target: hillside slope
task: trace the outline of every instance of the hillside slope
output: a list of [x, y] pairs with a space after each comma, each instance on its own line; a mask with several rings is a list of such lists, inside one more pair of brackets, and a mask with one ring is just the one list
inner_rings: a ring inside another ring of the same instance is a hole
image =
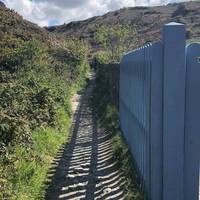
[[58, 37], [54, 34], [49, 32], [35, 24], [26, 20], [20, 15], [13, 10], [12, 10], [8, 8], [0, 1], [0, 39], [2, 39], [5, 34], [13, 35], [14, 37], [22, 39], [27, 41], [31, 39], [35, 39], [50, 46], [56, 47], [62, 45], [62, 41], [61, 43], [62, 37], [60, 36]]
[[88, 56], [89, 48], [85, 43], [73, 38], [67, 40], [46, 31], [45, 29], [25, 20], [18, 14], [12, 10], [6, 8], [4, 4], [0, 2], [0, 155], [0, 199], [15, 199], [19, 200], [44, 199], [45, 193], [45, 189], [48, 183], [48, 179], [47, 174], [53, 160], [62, 144], [66, 144], [71, 124], [71, 104], [70, 102], [72, 94], [80, 88], [84, 87], [89, 70]]
[[161, 36], [161, 31], [164, 24], [172, 21], [187, 24], [187, 39], [193, 39], [200, 38], [200, 2], [186, 2], [184, 3], [178, 3], [170, 4], [166, 6], [146, 7], [135, 7], [125, 8], [112, 12], [110, 12], [102, 16], [95, 17], [82, 21], [73, 22], [59, 26], [54, 26], [46, 28], [50, 32], [58, 34], [63, 34], [66, 36], [76, 35], [77, 36], [88, 40], [93, 43], [94, 34], [98, 27], [102, 25], [106, 25], [111, 26], [117, 24], [121, 24], [133, 26], [136, 26], [139, 35], [140, 41], [140, 45], [150, 41], [157, 41]]

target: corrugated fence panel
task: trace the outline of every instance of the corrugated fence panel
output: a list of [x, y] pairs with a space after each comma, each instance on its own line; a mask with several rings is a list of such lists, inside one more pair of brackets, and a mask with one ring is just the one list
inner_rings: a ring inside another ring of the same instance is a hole
[[119, 100], [120, 122], [120, 126], [131, 152], [140, 176], [141, 182], [149, 200], [198, 200], [199, 188], [199, 172], [200, 150], [200, 119], [199, 115], [200, 111], [200, 95], [199, 91], [200, 85], [200, 44], [193, 44], [186, 48], [187, 54], [185, 50], [185, 27], [183, 24], [171, 23], [165, 25], [163, 33], [163, 41], [161, 42], [146, 45], [123, 56], [120, 66], [120, 95]]
[[134, 156], [138, 169], [143, 177], [144, 178], [144, 146], [145, 140], [144, 142], [145, 125], [144, 121], [145, 111], [145, 99], [144, 95], [145, 91], [145, 87], [144, 80], [146, 75], [144, 57], [144, 49], [140, 49], [142, 50], [137, 50], [124, 56], [124, 57], [121, 63], [120, 73], [121, 75], [122, 84], [120, 88], [121, 96], [120, 94], [120, 99], [121, 127], [124, 133], [128, 143], [131, 151]]
[[200, 90], [199, 92], [200, 86], [200, 44], [192, 44], [187, 47], [187, 70], [186, 93], [186, 112], [185, 121], [186, 125], [185, 130], [185, 189], [184, 187], [185, 195], [185, 200], [198, 200], [199, 196], [199, 177], [200, 155], [200, 116], [199, 118], [200, 112]]
[[[155, 44], [149, 44], [141, 48], [124, 55], [124, 56], [121, 62], [120, 71], [120, 119], [121, 127], [134, 159], [141, 177], [141, 181], [148, 194], [155, 193], [154, 195], [159, 196], [158, 200], [161, 200], [158, 192], [161, 182], [158, 186], [157, 182], [162, 180], [161, 179], [160, 167], [161, 157], [160, 158], [162, 138], [158, 135], [160, 133], [157, 127], [161, 127], [162, 122], [160, 117], [159, 126], [152, 127], [151, 123], [152, 119], [159, 117], [162, 114], [159, 106], [158, 110], [158, 105], [162, 106], [162, 79], [161, 81], [162, 73], [161, 67], [162, 59], [162, 45], [160, 42]], [[153, 146], [151, 146], [152, 140], [151, 132], [153, 128], [155, 139]], [[156, 182], [157, 189], [150, 190], [152, 181], [153, 185]], [[151, 102], [156, 99], [156, 104], [154, 103], [152, 108]], [[155, 89], [152, 90], [151, 85], [155, 85]], [[154, 116], [152, 117], [152, 112], [154, 112]]]

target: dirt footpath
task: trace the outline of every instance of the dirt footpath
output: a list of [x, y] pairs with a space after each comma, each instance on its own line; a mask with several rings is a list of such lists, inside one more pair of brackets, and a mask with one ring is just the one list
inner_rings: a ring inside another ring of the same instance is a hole
[[61, 149], [50, 171], [51, 181], [50, 185], [47, 191], [46, 199], [49, 200], [78, 200], [82, 199], [91, 200], [102, 200], [111, 199], [119, 200], [124, 199], [125, 194], [121, 186], [125, 183], [125, 179], [119, 170], [117, 163], [113, 158], [110, 136], [105, 133], [97, 131], [96, 123], [92, 112], [89, 105], [89, 101], [92, 91], [92, 83], [82, 95], [76, 95], [73, 99], [73, 105], [74, 115], [70, 143]]

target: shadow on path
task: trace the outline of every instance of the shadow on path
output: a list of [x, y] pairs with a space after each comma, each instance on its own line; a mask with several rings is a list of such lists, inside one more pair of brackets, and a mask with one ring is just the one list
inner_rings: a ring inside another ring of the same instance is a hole
[[94, 116], [89, 106], [89, 101], [92, 91], [92, 85], [91, 83], [82, 96], [81, 96], [79, 105], [74, 114], [71, 133], [70, 143], [61, 148], [50, 169], [48, 176], [50, 180], [49, 186], [46, 192], [45, 200], [55, 200], [59, 199], [74, 200], [83, 199], [90, 200], [97, 199], [101, 200], [110, 199], [114, 199], [119, 200], [124, 198], [123, 186], [125, 179], [118, 169], [117, 162], [114, 161], [112, 151], [110, 137], [107, 133], [98, 132]]

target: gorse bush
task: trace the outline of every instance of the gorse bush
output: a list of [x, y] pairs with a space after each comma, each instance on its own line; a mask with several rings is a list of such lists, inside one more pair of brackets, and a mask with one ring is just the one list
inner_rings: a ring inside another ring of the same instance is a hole
[[[145, 200], [143, 192], [140, 187], [137, 174], [131, 158], [131, 153], [128, 148], [128, 147], [123, 138], [119, 128], [119, 114], [116, 107], [113, 105], [109, 95], [110, 93], [108, 85], [105, 74], [105, 72], [103, 76], [103, 69], [99, 69], [98, 68], [96, 76], [96, 86], [94, 90], [93, 99], [92, 104], [93, 102], [93, 108], [95, 112], [98, 120], [98, 126], [106, 132], [112, 136], [112, 148], [114, 157], [118, 163], [121, 171], [126, 178], [126, 183], [123, 187], [125, 195], [126, 193], [125, 199], [130, 200]], [[104, 67], [99, 65], [100, 68]]]
[[[83, 82], [88, 70], [88, 64], [86, 61], [85, 52], [85, 48], [81, 49], [77, 41], [68, 45], [72, 50], [67, 55], [62, 55], [62, 59], [58, 57], [61, 56], [59, 49], [54, 55], [49, 54], [46, 48], [42, 46], [36, 41], [24, 41], [7, 36], [6, 35], [0, 43], [0, 55], [1, 77], [1, 81], [2, 85], [0, 89], [1, 95], [0, 100], [1, 114], [0, 118], [1, 120], [1, 135], [0, 141], [6, 145], [10, 143], [15, 136], [17, 136], [19, 131], [20, 138], [22, 138], [22, 131], [26, 135], [31, 130], [37, 127], [54, 126], [56, 123], [56, 111], [59, 106], [64, 106], [67, 96], [67, 90], [70, 82], [77, 83]], [[22, 129], [17, 131], [13, 126], [16, 124], [16, 129], [20, 123], [21, 125]], [[57, 58], [60, 62], [56, 62], [53, 56], [57, 56]]]
[[[93, 91], [93, 96], [92, 101], [93, 109], [96, 114], [98, 125], [99, 127], [112, 136], [112, 148], [114, 156], [120, 167], [121, 171], [126, 178], [126, 184], [124, 184], [125, 199], [130, 200], [144, 200], [144, 194], [141, 188], [139, 183], [137, 174], [131, 158], [131, 154], [125, 141], [120, 131], [119, 114], [115, 104], [113, 104], [112, 93], [111, 89], [110, 84], [111, 83], [109, 73], [112, 73], [108, 68], [112, 66], [108, 64], [113, 61], [118, 61], [122, 55], [123, 51], [128, 48], [127, 44], [123, 43], [123, 40], [129, 37], [128, 33], [129, 29], [126, 27], [124, 28], [120, 26], [113, 27], [111, 28], [102, 26], [104, 27], [100, 27], [99, 31], [97, 34], [98, 39], [97, 39], [104, 49], [98, 52], [94, 55], [93, 64], [95, 68], [96, 76], [96, 83], [95, 88]], [[117, 39], [120, 45], [116, 47], [114, 45]], [[122, 37], [121, 34], [126, 34]]]
[[[0, 131], [1, 135], [0, 136], [1, 145], [6, 146], [12, 145], [15, 142], [24, 142], [29, 143], [30, 139], [29, 137], [30, 131], [37, 127], [48, 125], [54, 125], [56, 118], [55, 120], [56, 111], [55, 111], [58, 100], [56, 89], [53, 86], [52, 79], [53, 75], [54, 71], [49, 65], [49, 60], [46, 49], [42, 47], [35, 41], [26, 42], [9, 37], [11, 36], [6, 36], [0, 44], [0, 61], [2, 80], [2, 84], [0, 90], [1, 93], [0, 102], [1, 113], [0, 118], [1, 122]], [[63, 99], [63, 96], [59, 97]]]
[[84, 83], [85, 79], [85, 77], [87, 77], [89, 71], [88, 56], [89, 52], [90, 54], [90, 49], [88, 44], [84, 41], [80, 41], [79, 39], [75, 38], [67, 38], [65, 44], [66, 48], [61, 48], [52, 50], [52, 54], [54, 55], [54, 61], [55, 68], [58, 74], [62, 75], [64, 72], [67, 77], [68, 75], [68, 80], [72, 83], [79, 83], [79, 86]]
[[135, 27], [128, 26], [124, 25], [117, 24], [111, 27], [103, 25], [99, 27], [95, 35], [95, 40], [98, 45], [102, 48], [102, 51], [106, 52], [107, 56], [109, 56], [110, 61], [108, 62], [119, 62], [123, 53], [127, 52], [127, 51], [131, 50], [138, 45], [138, 36]]
[[[63, 110], [64, 116], [68, 119], [71, 112], [69, 101], [74, 87], [79, 88], [84, 85], [89, 70], [89, 66], [87, 61], [89, 48], [85, 43], [76, 39], [66, 40], [64, 46], [67, 48], [59, 49], [49, 48], [36, 40], [25, 41], [14, 37], [10, 35], [5, 35], [0, 42], [0, 151], [1, 155], [0, 164], [0, 199], [10, 197], [10, 200], [15, 193], [16, 199], [25, 198], [21, 197], [17, 198], [18, 194], [15, 190], [24, 190], [19, 188], [19, 181], [25, 187], [25, 182], [38, 176], [39, 172], [38, 169], [42, 170], [42, 166], [40, 154], [36, 152], [35, 142], [39, 145], [39, 142], [35, 136], [36, 133], [40, 133], [38, 137], [44, 140], [50, 138], [49, 143], [54, 139], [58, 139], [53, 148], [55, 153], [58, 147], [64, 141], [63, 124], [60, 123], [61, 114], [60, 110]], [[43, 172], [43, 181], [48, 164]], [[9, 196], [10, 190], [14, 190], [13, 195]], [[25, 176], [21, 177], [23, 169]], [[47, 135], [44, 137], [40, 136], [43, 134]], [[18, 157], [20, 153], [21, 162]], [[63, 123], [68, 122], [63, 119]], [[38, 174], [34, 174], [36, 169]], [[42, 161], [47, 164], [50, 162]], [[26, 198], [31, 200], [30, 196]], [[52, 131], [44, 131], [50, 129]], [[61, 136], [57, 136], [58, 132]], [[37, 183], [32, 187], [36, 187]], [[55, 130], [55, 136], [53, 133]]]
[[126, 183], [123, 188], [126, 195], [125, 199], [130, 200], [145, 200], [143, 192], [140, 187], [137, 174], [131, 158], [131, 154], [126, 143], [123, 138], [119, 128], [119, 115], [118, 111], [116, 107], [113, 103], [110, 95], [111, 91], [110, 90], [108, 77], [106, 73], [106, 69], [101, 56], [100, 55], [98, 62], [99, 63], [96, 67], [96, 85], [93, 93], [93, 97], [92, 102], [94, 112], [98, 114], [96, 115], [99, 128], [104, 130], [112, 136], [112, 146], [114, 157], [118, 163], [121, 171], [126, 178]]

